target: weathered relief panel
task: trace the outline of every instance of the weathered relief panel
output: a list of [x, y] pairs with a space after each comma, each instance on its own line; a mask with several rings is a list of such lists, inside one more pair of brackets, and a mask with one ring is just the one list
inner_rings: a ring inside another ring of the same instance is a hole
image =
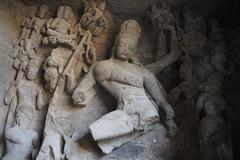
[[[0, 127], [1, 131], [0, 148], [0, 157], [4, 160], [112, 160], [154, 160], [189, 159], [216, 160], [220, 159], [233, 160], [230, 129], [225, 113], [229, 108], [221, 91], [224, 77], [231, 75], [234, 71], [234, 65], [227, 55], [228, 49], [223, 37], [223, 32], [216, 18], [207, 18], [194, 14], [189, 6], [174, 11], [171, 4], [167, 1], [141, 1], [135, 3], [126, 1], [92, 1], [44, 1], [40, 2], [30, 1], [17, 1], [1, 2], [7, 7], [1, 25], [0, 33], [10, 30], [9, 34], [6, 39], [0, 39], [1, 60], [1, 90]], [[9, 22], [7, 16], [12, 17], [15, 27]], [[186, 157], [185, 152], [193, 153]], [[18, 16], [11, 14], [20, 12]]]

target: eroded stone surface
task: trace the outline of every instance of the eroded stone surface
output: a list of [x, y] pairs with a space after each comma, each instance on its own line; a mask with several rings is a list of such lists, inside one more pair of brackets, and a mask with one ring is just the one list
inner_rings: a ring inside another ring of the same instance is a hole
[[[3, 76], [1, 80], [6, 93], [0, 92], [0, 96], [4, 103], [0, 109], [1, 120], [0, 126], [2, 135], [0, 141], [0, 155], [7, 159], [76, 159], [86, 159], [90, 160], [101, 159], [147, 159], [151, 160], [160, 159], [214, 159], [232, 159], [232, 151], [230, 130], [226, 113], [229, 108], [224, 100], [221, 90], [225, 77], [230, 75], [234, 72], [233, 61], [229, 60], [227, 44], [224, 38], [223, 32], [216, 19], [197, 15], [192, 13], [192, 8], [186, 7], [177, 9], [171, 7], [172, 2], [160, 1], [153, 4], [153, 1], [117, 1], [113, 0], [84, 2], [75, 0], [66, 2], [58, 1], [44, 3], [27, 1], [38, 6], [28, 6], [12, 1], [2, 3], [9, 7], [12, 3], [14, 8], [4, 8], [2, 12], [11, 12], [8, 17], [4, 14], [0, 32], [6, 37], [0, 48], [4, 52], [1, 71]], [[175, 116], [179, 131], [175, 137], [166, 137], [176, 133]], [[168, 95], [168, 103], [165, 88], [170, 91]], [[8, 28], [13, 32], [7, 36]], [[145, 69], [147, 68], [154, 72], [157, 76]], [[18, 11], [15, 7], [24, 8]], [[162, 86], [158, 79], [164, 82]], [[139, 36], [142, 29], [143, 34]]]

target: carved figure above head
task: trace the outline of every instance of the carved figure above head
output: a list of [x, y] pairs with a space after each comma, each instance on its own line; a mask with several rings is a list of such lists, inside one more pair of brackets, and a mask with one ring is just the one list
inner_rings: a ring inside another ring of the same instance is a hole
[[49, 10], [48, 6], [45, 5], [41, 5], [38, 10], [35, 17], [32, 18], [31, 25], [32, 23], [30, 38], [32, 40], [34, 48], [38, 47], [40, 43], [42, 37], [41, 32], [42, 27], [44, 26], [47, 20], [47, 15], [48, 17]]
[[71, 7], [67, 6], [59, 6], [56, 17], [49, 20], [47, 22], [45, 26], [42, 30], [42, 32], [46, 34], [46, 37], [43, 38], [41, 43], [45, 45], [50, 44], [54, 46], [63, 45], [71, 49], [74, 49], [75, 45], [76, 45], [74, 39], [78, 38], [77, 37], [77, 33], [72, 33], [74, 29], [75, 22], [75, 17]]
[[81, 18], [80, 21], [81, 26], [85, 29], [86, 29], [90, 30], [93, 35], [94, 36], [98, 36], [106, 27], [107, 29], [108, 22], [106, 16], [105, 18], [106, 3], [105, 1], [98, 3], [95, 2], [91, 0], [92, 1], [85, 1], [84, 4], [84, 13]]

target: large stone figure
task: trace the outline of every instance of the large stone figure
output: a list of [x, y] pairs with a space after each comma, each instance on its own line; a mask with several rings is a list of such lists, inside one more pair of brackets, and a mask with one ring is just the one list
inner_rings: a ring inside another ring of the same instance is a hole
[[88, 31], [84, 33], [83, 32], [83, 36], [79, 43], [76, 47], [74, 51], [67, 49], [69, 48], [59, 47], [57, 48], [52, 50], [51, 54], [47, 59], [43, 67], [45, 72], [44, 74], [44, 78], [46, 82], [46, 88], [50, 90], [50, 92], [54, 92], [55, 89], [58, 83], [61, 76], [62, 75], [68, 75], [66, 82], [66, 88], [67, 92], [72, 92], [76, 85], [76, 81], [77, 79], [78, 81], [82, 74], [87, 72], [90, 65], [91, 66], [96, 60], [96, 52], [93, 44], [91, 40], [92, 36], [90, 32]]
[[[140, 36], [141, 29], [138, 23], [134, 20], [126, 20], [121, 26], [120, 31], [117, 37], [115, 44], [112, 58], [109, 60], [98, 62], [89, 72], [85, 78], [83, 78], [74, 92], [72, 97], [76, 105], [86, 105], [89, 99], [89, 94], [93, 95], [90, 88], [95, 84], [102, 86], [106, 90], [114, 97], [117, 102], [116, 110], [105, 115], [101, 118], [93, 123], [89, 126], [92, 136], [104, 153], [110, 153], [113, 149], [150, 130], [154, 124], [158, 123], [160, 118], [169, 130], [171, 135], [176, 132], [176, 126], [173, 121], [174, 112], [170, 105], [165, 100], [161, 91], [163, 89], [155, 76], [141, 65], [133, 63], [133, 59]], [[158, 111], [160, 111], [160, 117], [158, 112]]]

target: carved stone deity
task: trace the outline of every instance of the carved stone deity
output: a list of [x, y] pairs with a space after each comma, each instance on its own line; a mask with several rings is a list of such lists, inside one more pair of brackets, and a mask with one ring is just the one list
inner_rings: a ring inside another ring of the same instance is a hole
[[79, 45], [77, 45], [74, 51], [67, 49], [69, 48], [59, 47], [57, 48], [52, 50], [51, 54], [47, 59], [43, 67], [45, 72], [44, 74], [44, 78], [46, 82], [46, 88], [50, 90], [51, 93], [53, 93], [59, 81], [60, 77], [62, 74], [66, 76], [67, 76], [66, 83], [66, 88], [67, 92], [71, 92], [71, 94], [73, 90], [76, 86], [76, 81], [80, 78], [82, 74], [87, 72], [89, 68], [96, 60], [96, 52], [93, 44], [91, 40], [92, 36], [90, 32], [88, 31], [86, 32], [85, 32], [81, 40], [80, 41]]
[[152, 24], [157, 34], [157, 41], [156, 52], [154, 56], [154, 62], [151, 63], [145, 66], [157, 75], [159, 73], [169, 66], [178, 60], [182, 52], [181, 52], [179, 48], [179, 44], [176, 30], [175, 25], [176, 27], [176, 20], [172, 12], [171, 13], [171, 8], [169, 4], [164, 0], [151, 6], [150, 11], [148, 12], [151, 19]]
[[41, 32], [42, 27], [44, 26], [47, 20], [48, 19], [46, 19], [49, 12], [49, 10], [48, 6], [44, 5], [41, 5], [38, 10], [38, 12], [37, 12], [35, 17], [32, 18], [31, 23], [31, 30], [30, 39], [32, 40], [33, 44], [34, 47], [38, 47], [38, 46], [40, 43], [42, 37]]
[[45, 26], [42, 30], [42, 32], [46, 34], [46, 38], [45, 36], [42, 40], [43, 45], [44, 44], [50, 44], [55, 46], [61, 44], [59, 45], [64, 45], [70, 47], [72, 50], [75, 46], [75, 43], [73, 39], [77, 39], [77, 35], [71, 32], [75, 31], [74, 30], [73, 24], [74, 26], [74, 21], [73, 19], [75, 18], [72, 10], [71, 7], [67, 6], [60, 6], [58, 9], [56, 18], [52, 18], [49, 20], [47, 22]]
[[222, 32], [220, 28], [219, 27], [218, 21], [215, 19], [210, 19], [209, 23], [210, 25], [211, 32], [210, 36], [211, 44], [211, 63], [214, 67], [217, 72], [219, 72], [225, 76], [229, 75], [230, 74], [234, 71], [233, 63], [227, 58], [228, 52], [227, 47], [224, 41]]
[[105, 115], [93, 123], [89, 126], [92, 136], [104, 153], [110, 153], [115, 148], [133, 139], [142, 134], [146, 133], [151, 129], [153, 125], [159, 123], [160, 118], [169, 131], [172, 136], [176, 131], [176, 126], [173, 120], [174, 116], [174, 112], [171, 106], [166, 101], [161, 91], [162, 89], [161, 85], [154, 75], [140, 64], [136, 64], [133, 60], [135, 54], [137, 50], [137, 46], [140, 36], [141, 29], [139, 24], [134, 20], [126, 20], [122, 24], [118, 35], [116, 39], [112, 57], [110, 60], [100, 61], [89, 71], [85, 78], [82, 79], [72, 95], [73, 100], [76, 105], [84, 106], [88, 103], [89, 97], [91, 94], [91, 87], [96, 84], [99, 85], [109, 92], [115, 99], [117, 103], [116, 110]]
[[80, 23], [83, 28], [86, 29], [90, 30], [93, 36], [97, 36], [107, 27], [108, 23], [107, 19], [104, 14], [105, 14], [106, 4], [106, 2], [105, 1], [98, 4], [97, 3], [93, 1], [87, 2], [85, 0], [84, 10], [85, 10], [83, 15], [81, 18]]
[[54, 92], [55, 89], [59, 79], [59, 77], [63, 72], [66, 65], [72, 53], [71, 51], [65, 48], [60, 47], [60, 48], [53, 49], [50, 56], [47, 59], [43, 67], [44, 71], [44, 78], [46, 82], [46, 84], [45, 86], [51, 93]]
[[[30, 160], [36, 156], [36, 152], [39, 146], [39, 138], [37, 132], [41, 130], [41, 126], [42, 121], [38, 119], [40, 117], [38, 116], [40, 109], [41, 111], [46, 104], [46, 102], [41, 91], [38, 86], [34, 81], [39, 70], [41, 63], [41, 59], [37, 55], [31, 54], [29, 60], [27, 60], [26, 69], [26, 77], [19, 77], [12, 85], [9, 89], [6, 95], [5, 100], [5, 104], [10, 104], [9, 109], [8, 116], [6, 122], [5, 128], [6, 154], [3, 158], [5, 160]], [[31, 47], [31, 40], [29, 40], [30, 45]]]
[[[174, 34], [175, 34], [176, 37], [176, 32], [175, 28], [176, 22], [175, 18], [172, 12], [171, 13], [171, 8], [169, 4], [164, 0], [163, 1], [156, 3], [155, 4], [151, 6], [150, 10], [148, 13], [154, 28], [157, 31], [158, 35], [158, 48], [157, 52], [155, 56], [155, 59], [158, 60], [162, 57], [166, 55], [172, 48], [168, 48], [172, 46], [168, 46], [171, 44], [167, 44], [167, 34], [171, 35]], [[174, 41], [174, 39], [172, 39], [169, 41]]]
[[19, 37], [15, 44], [15, 47], [20, 44], [20, 41], [26, 39], [28, 39], [30, 35], [32, 27], [32, 20], [35, 14], [35, 10], [33, 9], [32, 9], [29, 14], [29, 16], [25, 17], [22, 21], [20, 25], [21, 29], [21, 32]]
[[[36, 53], [34, 49], [33, 50], [33, 45], [32, 40], [28, 39], [25, 39], [21, 44], [21, 48], [18, 53], [17, 51], [16, 53], [18, 54], [11, 56], [14, 58], [13, 67], [17, 70], [17, 74], [16, 78], [19, 79], [20, 79], [26, 76], [31, 79], [32, 73], [32, 71], [36, 69], [36, 67], [34, 66], [40, 67], [41, 59]], [[37, 65], [32, 66], [33, 63]], [[32, 67], [29, 67], [30, 66]]]
[[182, 38], [183, 47], [184, 51], [195, 58], [202, 58], [208, 54], [209, 52], [209, 43], [206, 34], [207, 31], [206, 26], [206, 22], [204, 18], [200, 16], [194, 16], [190, 8], [186, 7], [183, 10], [184, 24], [185, 22], [184, 28], [184, 32]]
[[232, 160], [232, 150], [230, 134], [230, 129], [229, 125], [223, 117], [223, 113], [227, 106], [225, 102], [222, 97], [216, 96], [212, 96], [207, 94], [203, 94], [199, 99], [196, 107], [198, 111], [204, 110], [206, 116], [201, 120], [199, 128], [200, 148], [202, 159], [207, 160], [218, 160], [216, 159]]

